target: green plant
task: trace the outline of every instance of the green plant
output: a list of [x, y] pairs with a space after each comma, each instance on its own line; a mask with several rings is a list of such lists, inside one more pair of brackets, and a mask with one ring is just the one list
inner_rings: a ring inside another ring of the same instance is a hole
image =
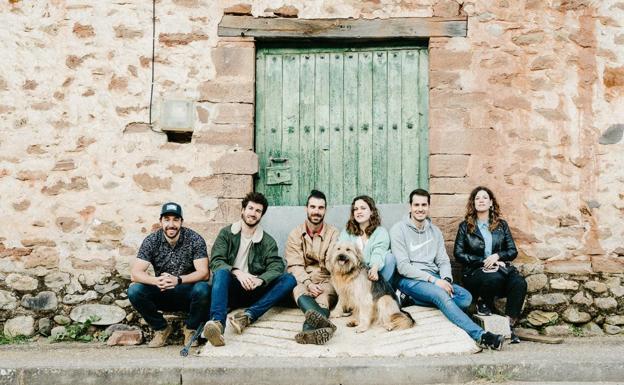
[[81, 323], [82, 322], [73, 323], [67, 326], [64, 333], [58, 334], [50, 338], [53, 342], [70, 341], [89, 342], [93, 340], [93, 336], [88, 332], [93, 322], [99, 320], [99, 317], [91, 316], [85, 322]]
[[572, 334], [576, 337], [582, 337], [584, 334], [584, 330], [581, 328], [575, 325], [570, 325], [570, 327]]
[[478, 380], [488, 382], [500, 383], [507, 382], [513, 379], [513, 374], [508, 369], [508, 368], [492, 366], [476, 366], [473, 370], [475, 376]]
[[0, 345], [18, 344], [22, 344], [30, 341], [30, 338], [26, 336], [21, 335], [15, 336], [7, 336], [0, 332]]

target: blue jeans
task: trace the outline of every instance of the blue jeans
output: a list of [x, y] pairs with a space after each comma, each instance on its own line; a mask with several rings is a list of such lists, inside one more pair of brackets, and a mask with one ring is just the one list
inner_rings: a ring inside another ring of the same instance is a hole
[[269, 284], [261, 286], [249, 291], [243, 288], [237, 278], [232, 275], [231, 272], [225, 269], [221, 269], [214, 272], [212, 284], [212, 295], [210, 311], [210, 319], [219, 321], [224, 328], [228, 309], [249, 306], [245, 311], [250, 317], [252, 323], [256, 320], [272, 307], [276, 305], [283, 298], [291, 294], [297, 283], [295, 279], [291, 274], [285, 273], [281, 275]]
[[379, 275], [385, 280], [392, 285], [392, 278], [396, 269], [396, 259], [389, 249], [385, 256], [384, 267], [379, 271]]
[[416, 305], [430, 307], [436, 307], [453, 323], [468, 333], [471, 338], [476, 341], [480, 341], [482, 335], [485, 331], [475, 323], [465, 312], [472, 302], [472, 296], [468, 291], [459, 285], [453, 284], [454, 296], [451, 298], [446, 291], [433, 283], [401, 277], [398, 282], [398, 287], [400, 291], [412, 298]]
[[200, 282], [181, 284], [169, 290], [162, 291], [156, 286], [140, 283], [134, 283], [130, 285], [127, 292], [128, 298], [133, 306], [150, 326], [154, 330], [161, 330], [167, 328], [167, 323], [163, 316], [159, 311], [181, 311], [188, 312], [188, 317], [184, 324], [190, 329], [195, 329], [203, 322], [207, 320], [208, 313], [210, 302], [210, 295], [211, 289], [209, 283], [205, 281], [198, 281]]

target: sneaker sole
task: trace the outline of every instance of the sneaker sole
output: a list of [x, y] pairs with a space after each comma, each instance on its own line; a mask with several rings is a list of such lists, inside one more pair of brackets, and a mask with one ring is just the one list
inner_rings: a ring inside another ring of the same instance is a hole
[[220, 331], [218, 326], [215, 324], [206, 324], [203, 330], [204, 337], [214, 346], [224, 346], [225, 344], [224, 338]]
[[330, 321], [324, 316], [318, 312], [314, 310], [308, 310], [305, 314], [305, 319], [308, 323], [310, 325], [315, 328], [319, 329], [324, 328], [331, 328], [334, 332], [338, 327]]
[[333, 334], [333, 329], [329, 328], [323, 328], [307, 331], [303, 331], [299, 333], [295, 336], [295, 341], [300, 344], [308, 344], [323, 345], [332, 338]]

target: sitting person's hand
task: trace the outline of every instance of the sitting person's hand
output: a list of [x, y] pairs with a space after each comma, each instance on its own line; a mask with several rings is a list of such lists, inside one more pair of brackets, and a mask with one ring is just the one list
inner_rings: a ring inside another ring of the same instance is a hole
[[496, 253], [487, 257], [483, 262], [483, 267], [487, 269], [494, 267], [499, 260], [500, 256]]

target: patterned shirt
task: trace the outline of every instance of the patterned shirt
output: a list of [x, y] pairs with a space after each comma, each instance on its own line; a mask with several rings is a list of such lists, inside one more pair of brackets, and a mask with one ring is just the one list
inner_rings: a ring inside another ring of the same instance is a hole
[[166, 272], [175, 276], [185, 275], [194, 272], [195, 268], [193, 262], [196, 259], [207, 258], [208, 255], [205, 241], [197, 232], [181, 226], [179, 239], [173, 247], [169, 244], [162, 229], [159, 230], [147, 236], [140, 247], [137, 258], [150, 262], [154, 268], [156, 276], [160, 276], [162, 273]]

